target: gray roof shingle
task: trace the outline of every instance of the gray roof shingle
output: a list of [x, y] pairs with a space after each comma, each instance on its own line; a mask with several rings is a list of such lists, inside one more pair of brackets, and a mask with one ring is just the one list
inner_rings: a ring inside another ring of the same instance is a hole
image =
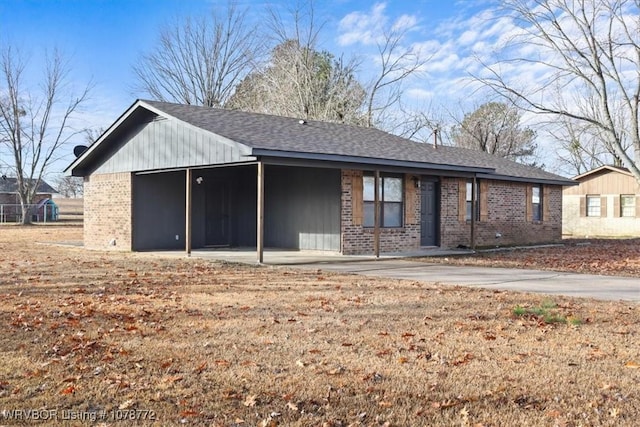
[[[17, 193], [17, 178], [6, 177], [4, 175], [0, 177], [0, 193], [6, 193], [13, 194]], [[42, 179], [37, 189], [37, 193], [42, 194], [49, 194], [56, 193], [58, 192]]]
[[301, 124], [300, 119], [239, 111], [144, 100], [142, 102], [168, 115], [197, 127], [225, 137], [255, 149], [312, 154], [328, 154], [332, 155], [425, 163], [439, 165], [458, 166], [490, 169], [489, 174], [497, 177], [542, 181], [556, 181], [560, 183], [571, 184], [571, 180], [535, 167], [528, 166], [483, 152], [461, 148], [420, 143], [396, 136], [374, 128], [368, 128], [351, 125], [308, 120]]

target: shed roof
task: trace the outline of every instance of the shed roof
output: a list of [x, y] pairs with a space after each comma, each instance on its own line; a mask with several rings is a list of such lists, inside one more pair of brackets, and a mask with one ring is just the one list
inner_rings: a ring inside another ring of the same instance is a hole
[[[238, 111], [154, 101], [138, 100], [121, 117], [114, 126], [141, 107], [163, 117], [180, 120], [202, 130], [216, 134], [248, 147], [255, 157], [268, 156], [315, 160], [327, 160], [355, 163], [370, 163], [396, 165], [400, 162], [427, 169], [436, 167], [470, 172], [497, 179], [510, 179], [553, 183], [561, 185], [572, 185], [572, 181], [558, 175], [475, 150], [420, 143], [387, 133], [381, 130], [350, 125]], [[71, 171], [92, 156], [92, 147], [66, 169]], [[103, 135], [93, 146], [100, 144], [106, 139]]]
[[620, 173], [624, 175], [633, 176], [629, 169], [622, 167], [610, 165], [604, 165], [599, 167], [578, 175], [573, 178], [574, 180], [579, 181], [585, 178], [598, 174], [602, 174], [612, 172], [616, 173]]
[[[0, 193], [17, 194], [18, 190], [17, 178], [13, 177], [7, 177], [3, 175], [0, 178]], [[37, 189], [37, 194], [48, 194], [57, 193], [57, 191], [46, 182], [42, 179]]]

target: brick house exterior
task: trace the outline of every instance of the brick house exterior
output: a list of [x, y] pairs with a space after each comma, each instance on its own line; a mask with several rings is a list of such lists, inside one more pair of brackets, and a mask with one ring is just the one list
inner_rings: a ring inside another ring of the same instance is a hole
[[[546, 186], [543, 218], [537, 221], [533, 220], [530, 212], [528, 192], [531, 184], [493, 180], [481, 181], [480, 218], [475, 224], [476, 244], [481, 247], [502, 246], [556, 242], [561, 239], [561, 222], [562, 186]], [[444, 204], [442, 228], [442, 246], [447, 247], [468, 246], [470, 230], [470, 222], [461, 216], [460, 201], [460, 179], [447, 179], [442, 185], [448, 195], [442, 198]]]
[[84, 237], [85, 247], [89, 249], [107, 249], [132, 250], [132, 173], [115, 173], [113, 174], [97, 174], [84, 178]]
[[[372, 253], [374, 249], [374, 233], [372, 228], [363, 226], [362, 213], [362, 182], [363, 170], [342, 170], [342, 193], [341, 218], [342, 253], [346, 255]], [[405, 187], [404, 222], [403, 227], [393, 228], [384, 228], [380, 230], [380, 252], [392, 253], [413, 251], [420, 248], [420, 190], [411, 185], [411, 175], [405, 175]]]
[[[562, 186], [573, 182], [553, 174], [476, 151], [417, 143], [370, 128], [149, 101], [136, 101], [98, 140], [66, 169], [72, 175], [85, 177], [85, 247], [93, 249], [142, 250], [224, 246], [257, 247], [260, 260], [262, 247], [323, 250], [351, 254], [411, 252], [428, 245], [449, 248], [474, 246], [481, 247], [552, 242], [562, 239]], [[374, 187], [380, 192], [376, 201]]]

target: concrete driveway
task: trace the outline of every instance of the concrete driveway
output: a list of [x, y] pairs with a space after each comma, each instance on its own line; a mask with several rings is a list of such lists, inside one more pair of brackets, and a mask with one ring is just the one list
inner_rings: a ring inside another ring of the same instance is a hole
[[[347, 256], [327, 252], [270, 250], [265, 253], [265, 261], [268, 265], [285, 266], [292, 268], [316, 269], [344, 273], [351, 273], [369, 276], [382, 277], [493, 289], [563, 295], [608, 300], [623, 300], [640, 302], [640, 278], [630, 278], [534, 270], [460, 266], [433, 264], [412, 260], [412, 257], [460, 254], [468, 251], [445, 251], [438, 248], [403, 254], [387, 254], [378, 259], [371, 256]], [[256, 258], [255, 250], [242, 248], [231, 250], [193, 250], [192, 257], [255, 264]], [[184, 252], [168, 251], [164, 255], [184, 256]]]
[[335, 272], [360, 274], [360, 275], [410, 280], [493, 289], [593, 298], [605, 300], [624, 300], [640, 302], [640, 278], [630, 278], [533, 270], [444, 265], [440, 264], [432, 264], [406, 259], [387, 259], [371, 261], [329, 262], [291, 265], [296, 268], [312, 268]]

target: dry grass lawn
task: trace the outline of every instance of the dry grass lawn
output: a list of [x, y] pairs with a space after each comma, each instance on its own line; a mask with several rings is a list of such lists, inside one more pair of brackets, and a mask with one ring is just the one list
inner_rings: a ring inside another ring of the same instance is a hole
[[84, 251], [79, 248], [36, 243], [79, 240], [83, 232], [77, 227], [36, 226], [32, 227], [0, 226], [0, 360], [0, 425], [30, 425], [36, 422], [14, 419], [36, 414], [48, 420], [37, 425], [126, 425], [118, 419], [137, 419], [138, 425], [269, 426], [433, 426], [635, 426], [640, 418], [640, 317], [637, 304], [477, 290], [450, 286], [275, 268], [214, 263], [201, 260], [141, 254]]

